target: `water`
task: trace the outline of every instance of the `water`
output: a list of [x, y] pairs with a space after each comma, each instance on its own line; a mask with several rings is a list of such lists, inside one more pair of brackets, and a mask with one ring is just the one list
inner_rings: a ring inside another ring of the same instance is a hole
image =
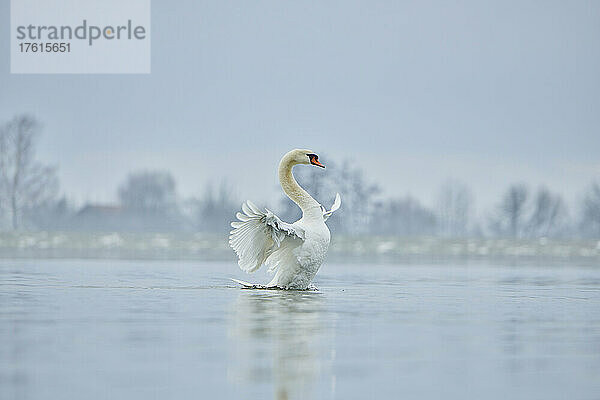
[[600, 397], [600, 268], [587, 266], [401, 265], [327, 265], [318, 273], [318, 292], [297, 292], [244, 290], [227, 281], [228, 276], [249, 280], [230, 263], [126, 261], [0, 260], [0, 398], [5, 399], [142, 399], [157, 398], [332, 399], [377, 398], [596, 399]]

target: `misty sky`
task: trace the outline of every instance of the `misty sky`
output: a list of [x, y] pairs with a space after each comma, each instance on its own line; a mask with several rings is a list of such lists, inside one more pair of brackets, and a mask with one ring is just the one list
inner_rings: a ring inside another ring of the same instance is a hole
[[600, 175], [600, 1], [399, 2], [294, 2], [152, 1], [152, 73], [148, 75], [11, 75], [9, 57], [9, 0], [0, 0], [2, 21], [0, 79], [0, 122], [25, 111], [36, 116], [45, 124], [38, 152], [43, 161], [58, 165], [62, 190], [76, 202], [115, 202], [116, 188], [129, 170], [167, 168], [175, 174], [182, 195], [198, 194], [207, 182], [226, 178], [235, 185], [240, 198], [273, 199], [277, 194], [276, 166], [281, 155], [293, 147], [303, 147], [337, 160], [351, 158], [390, 195], [414, 194], [430, 206], [442, 181], [456, 177], [472, 187], [478, 210], [491, 206], [510, 182], [542, 183], [564, 194], [571, 203], [580, 198], [587, 185]]

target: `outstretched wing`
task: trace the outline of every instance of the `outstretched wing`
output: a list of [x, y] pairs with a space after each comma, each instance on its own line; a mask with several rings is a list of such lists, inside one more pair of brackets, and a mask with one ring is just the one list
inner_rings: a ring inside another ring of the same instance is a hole
[[336, 193], [336, 196], [333, 204], [330, 210], [326, 211], [322, 206], [323, 212], [323, 217], [325, 221], [331, 216], [333, 212], [340, 208], [341, 204], [341, 198], [339, 193]]
[[[234, 229], [230, 232], [229, 243], [239, 258], [238, 264], [243, 271], [254, 272], [264, 263], [270, 264], [271, 269], [278, 267], [278, 261], [283, 254], [274, 254], [281, 250], [289, 257], [293, 249], [301, 244], [305, 237], [304, 232], [301, 228], [281, 221], [277, 216], [267, 209], [263, 213], [252, 202], [248, 201], [241, 205], [243, 213], [239, 212], [235, 215], [239, 221], [232, 222], [231, 225]], [[272, 255], [271, 260], [266, 260]]]

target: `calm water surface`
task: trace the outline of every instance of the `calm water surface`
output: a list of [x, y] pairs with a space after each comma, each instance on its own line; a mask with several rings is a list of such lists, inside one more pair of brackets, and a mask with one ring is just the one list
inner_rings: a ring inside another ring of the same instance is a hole
[[0, 265], [0, 399], [147, 399], [151, 398], [340, 399], [389, 398], [600, 399], [600, 267], [554, 266], [431, 265], [325, 265], [316, 280], [319, 292], [242, 290], [226, 280], [229, 276], [249, 280], [233, 263], [130, 261], [1, 260]]

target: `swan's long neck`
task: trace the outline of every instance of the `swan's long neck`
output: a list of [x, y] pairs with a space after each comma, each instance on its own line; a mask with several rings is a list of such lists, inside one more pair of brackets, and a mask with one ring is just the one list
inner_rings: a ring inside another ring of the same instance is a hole
[[304, 213], [316, 207], [320, 209], [320, 204], [307, 192], [298, 184], [293, 175], [292, 170], [293, 166], [296, 165], [292, 158], [289, 154], [283, 157], [279, 165], [279, 169], [278, 171], [280, 183], [285, 194], [301, 208]]

